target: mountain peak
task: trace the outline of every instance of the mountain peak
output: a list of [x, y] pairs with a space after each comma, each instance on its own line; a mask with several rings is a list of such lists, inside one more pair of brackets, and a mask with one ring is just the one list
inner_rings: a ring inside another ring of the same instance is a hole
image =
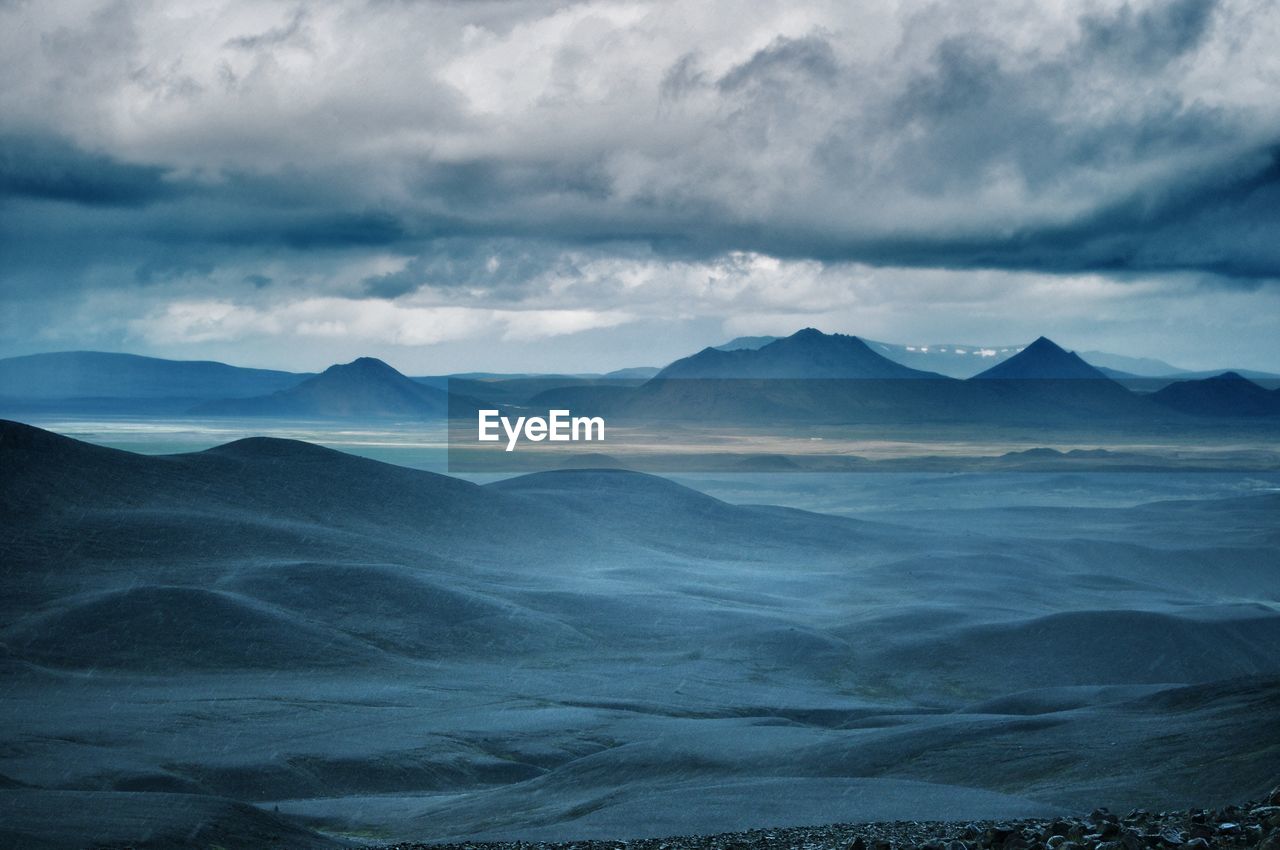
[[975, 379], [1021, 380], [1045, 380], [1079, 379], [1110, 381], [1105, 374], [1072, 352], [1066, 350], [1045, 336], [1040, 336], [1014, 356], [977, 375]]
[[386, 363], [376, 357], [362, 356], [348, 363], [342, 364], [335, 364], [327, 368], [322, 374], [328, 374], [338, 372], [346, 372], [370, 374], [402, 374]]
[[222, 402], [201, 407], [206, 412], [267, 415], [295, 415], [329, 417], [382, 416], [440, 416], [447, 410], [447, 394], [438, 389], [419, 384], [376, 357], [360, 357], [348, 363], [335, 365], [293, 387], [268, 396], [240, 400], [235, 403]]
[[659, 373], [659, 378], [770, 379], [873, 379], [936, 378], [940, 376], [910, 368], [877, 354], [858, 337], [839, 334], [828, 334], [808, 326], [787, 337], [775, 340], [757, 349], [746, 348], [730, 350], [709, 348], [673, 363]]

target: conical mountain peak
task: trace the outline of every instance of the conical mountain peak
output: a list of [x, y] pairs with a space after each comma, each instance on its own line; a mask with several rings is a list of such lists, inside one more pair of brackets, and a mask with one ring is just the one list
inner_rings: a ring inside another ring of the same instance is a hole
[[1074, 353], [1066, 350], [1046, 337], [1041, 336], [1025, 347], [1022, 351], [1010, 358], [977, 375], [974, 379], [1025, 380], [1042, 380], [1083, 379], [1109, 381], [1106, 375]]

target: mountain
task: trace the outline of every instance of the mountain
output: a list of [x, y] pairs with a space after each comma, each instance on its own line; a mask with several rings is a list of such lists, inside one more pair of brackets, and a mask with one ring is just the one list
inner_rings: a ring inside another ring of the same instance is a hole
[[1043, 337], [973, 380], [963, 381], [897, 364], [858, 338], [806, 329], [758, 348], [725, 351], [711, 347], [671, 364], [652, 380], [637, 388], [558, 388], [532, 397], [530, 404], [566, 406], [635, 421], [717, 421], [746, 423], [911, 424], [965, 423], [1042, 425], [1144, 419], [1169, 414]]
[[661, 371], [661, 367], [652, 367], [645, 366], [641, 367], [628, 367], [615, 370], [605, 373], [602, 377], [608, 379], [632, 379], [645, 380], [654, 377]]
[[713, 347], [723, 351], [732, 351], [745, 349], [756, 350], [781, 338], [774, 336], [742, 336], [733, 339], [726, 343]]
[[188, 401], [251, 397], [290, 388], [310, 376], [274, 370], [243, 368], [212, 361], [177, 361], [129, 354], [87, 351], [68, 351], [13, 357], [0, 360], [0, 397], [37, 400], [96, 399], [184, 399]]
[[192, 413], [220, 415], [341, 418], [352, 417], [444, 417], [448, 411], [448, 394], [443, 390], [414, 381], [377, 358], [361, 357], [347, 364], [335, 365], [293, 387], [267, 395], [241, 399], [227, 399], [198, 405]]
[[1112, 382], [1103, 372], [1083, 360], [1079, 355], [1065, 350], [1047, 338], [1042, 336], [1012, 357], [976, 375], [975, 380], [1091, 380]]
[[[876, 353], [892, 361], [913, 368], [955, 378], [969, 378], [984, 367], [998, 362], [1020, 351], [1019, 347], [1007, 346], [999, 347], [956, 344], [908, 345], [865, 339], [865, 343]], [[755, 350], [780, 339], [775, 336], [742, 336], [714, 348], [722, 351]]]
[[1188, 370], [1175, 366], [1157, 358], [1124, 356], [1097, 351], [1083, 351], [1078, 354], [1084, 361], [1099, 368], [1112, 370], [1132, 376], [1147, 377], [1158, 377], [1185, 374]]
[[1200, 416], [1260, 416], [1280, 414], [1280, 394], [1265, 389], [1235, 372], [1226, 372], [1213, 377], [1197, 380], [1178, 381], [1153, 393], [1151, 398], [1162, 405], [1184, 413]]
[[988, 393], [990, 397], [987, 409], [1002, 416], [1009, 415], [1048, 424], [1070, 417], [1080, 421], [1111, 422], [1159, 418], [1168, 412], [1151, 404], [1147, 398], [1130, 390], [1072, 352], [1068, 352], [1045, 337], [1040, 337], [1017, 354], [968, 380], [965, 384]]
[[911, 369], [876, 353], [857, 337], [838, 334], [829, 335], [812, 328], [805, 328], [788, 337], [770, 342], [757, 349], [743, 348], [728, 351], [709, 347], [691, 356], [674, 362], [657, 374], [656, 380], [693, 378], [730, 379], [896, 379], [941, 378], [936, 374]]

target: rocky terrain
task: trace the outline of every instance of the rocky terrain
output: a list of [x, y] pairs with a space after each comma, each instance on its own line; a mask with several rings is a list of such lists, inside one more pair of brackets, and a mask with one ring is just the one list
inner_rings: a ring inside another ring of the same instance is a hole
[[1153, 812], [1136, 808], [1121, 816], [1101, 807], [1085, 817], [966, 822], [919, 822], [909, 821], [764, 829], [709, 835], [697, 835], [624, 841], [532, 842], [472, 842], [452, 844], [399, 843], [367, 850], [909, 850], [1153, 850], [1209, 850], [1213, 848], [1280, 850], [1280, 787], [1276, 787], [1264, 800], [1221, 808]]

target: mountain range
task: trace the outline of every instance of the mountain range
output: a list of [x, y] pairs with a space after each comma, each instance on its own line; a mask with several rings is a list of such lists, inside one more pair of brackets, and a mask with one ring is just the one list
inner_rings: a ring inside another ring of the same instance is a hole
[[[969, 378], [1021, 352], [1025, 345], [980, 345], [947, 343], [910, 345], [865, 339], [867, 345], [877, 353], [900, 364], [956, 378]], [[1206, 378], [1227, 371], [1234, 371], [1251, 380], [1269, 382], [1280, 381], [1280, 374], [1258, 370], [1242, 369], [1188, 370], [1156, 358], [1127, 356], [1098, 351], [1082, 351], [1077, 354], [1088, 364], [1096, 367], [1109, 377], [1120, 380], [1147, 379], [1165, 379], [1158, 384], [1153, 381], [1136, 381], [1133, 386], [1150, 391], [1176, 379]], [[725, 351], [760, 348], [780, 338], [775, 336], [742, 336], [715, 347]]]
[[1235, 372], [1198, 379], [1139, 379], [1100, 367], [1042, 337], [966, 380], [910, 367], [887, 357], [883, 343], [806, 328], [786, 338], [745, 338], [677, 360], [653, 375], [649, 369], [623, 370], [603, 376], [523, 376], [407, 377], [379, 359], [364, 357], [314, 375], [238, 368], [217, 363], [168, 361], [127, 355], [75, 352], [0, 359], [0, 409], [102, 410], [284, 418], [388, 418], [435, 419], [447, 416], [452, 398], [457, 416], [478, 404], [586, 408], [598, 415], [766, 422], [771, 419], [837, 422], [1052, 422], [1055, 418], [1149, 419], [1173, 416], [1262, 417], [1273, 415], [1276, 394]]
[[[858, 337], [825, 334], [810, 328], [756, 347], [709, 348], [672, 364], [648, 382], [634, 388], [560, 387], [538, 394], [528, 401], [533, 406], [569, 406], [634, 420], [690, 420], [750, 423], [793, 422], [902, 425], [940, 423], [1056, 425], [1176, 421], [1190, 410], [1169, 400], [1200, 391], [1172, 384], [1163, 395], [1132, 392], [1098, 368], [1043, 337], [967, 381], [918, 370], [893, 362]], [[1267, 409], [1255, 400], [1236, 405], [1237, 395], [1217, 393], [1196, 408], [1195, 416], [1239, 417], [1265, 415]], [[1246, 381], [1258, 393], [1271, 398], [1266, 389]]]

